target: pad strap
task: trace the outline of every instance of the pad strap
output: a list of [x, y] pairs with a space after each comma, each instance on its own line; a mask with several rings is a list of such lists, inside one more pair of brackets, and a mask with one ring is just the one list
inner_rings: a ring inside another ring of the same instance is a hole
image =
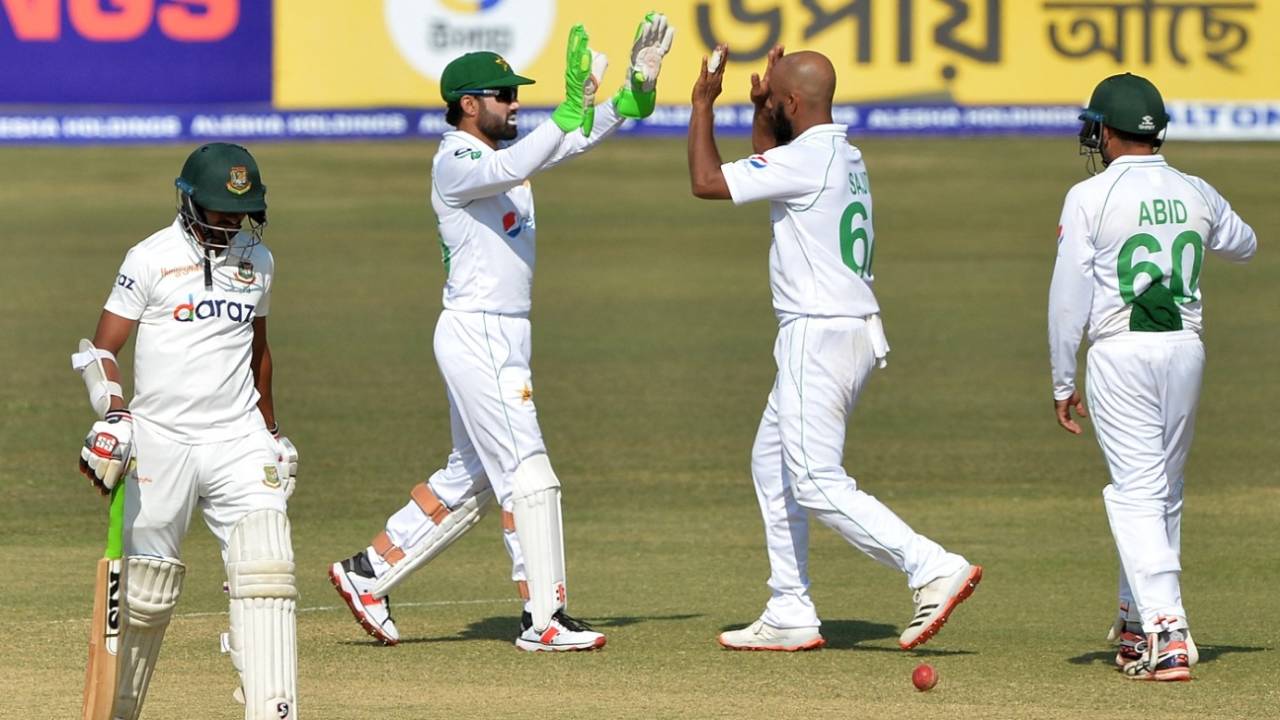
[[489, 489], [483, 490], [451, 509], [444, 505], [426, 483], [420, 483], [411, 493], [412, 500], [426, 517], [422, 528], [403, 541], [406, 547], [396, 546], [385, 531], [374, 538], [371, 546], [392, 567], [376, 579], [371, 595], [376, 598], [383, 598], [410, 574], [429, 562], [478, 523], [492, 506], [493, 492]]

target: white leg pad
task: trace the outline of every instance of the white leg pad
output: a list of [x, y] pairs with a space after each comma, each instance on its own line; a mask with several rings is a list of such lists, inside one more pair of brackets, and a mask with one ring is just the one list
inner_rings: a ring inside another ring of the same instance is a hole
[[129, 556], [125, 562], [124, 579], [126, 591], [123, 628], [120, 641], [119, 661], [120, 665], [113, 716], [117, 720], [135, 720], [139, 717], [165, 632], [180, 594], [186, 567], [176, 559], [144, 556]]
[[391, 564], [391, 569], [377, 579], [372, 590], [373, 597], [381, 599], [412, 573], [429, 562], [478, 523], [490, 509], [494, 495], [491, 490], [486, 489], [467, 499], [452, 509], [445, 507], [425, 483], [415, 487], [413, 497], [423, 510], [429, 521], [424, 523], [426, 532], [406, 544], [408, 548], [400, 548], [404, 555]]
[[296, 588], [289, 520], [278, 510], [259, 510], [246, 515], [233, 528], [227, 550], [227, 572], [230, 600], [230, 641], [233, 663], [241, 672], [246, 720], [297, 720]]
[[512, 493], [512, 512], [515, 520], [516, 534], [523, 551], [533, 626], [538, 633], [547, 629], [555, 612], [566, 607], [565, 567], [559, 482], [552, 469], [547, 455], [541, 454], [529, 458], [520, 464], [511, 477]]

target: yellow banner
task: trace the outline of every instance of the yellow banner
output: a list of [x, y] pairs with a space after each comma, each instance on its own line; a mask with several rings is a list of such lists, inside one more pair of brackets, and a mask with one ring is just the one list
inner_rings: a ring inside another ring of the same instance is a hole
[[839, 74], [837, 101], [949, 100], [965, 104], [1081, 103], [1102, 77], [1127, 70], [1151, 78], [1170, 100], [1275, 100], [1280, 92], [1280, 1], [1204, 0], [612, 0], [385, 0], [379, 3], [355, 3], [342, 0], [277, 0], [275, 7], [275, 103], [283, 109], [442, 105], [437, 82], [444, 65], [455, 56], [478, 49], [500, 51], [517, 71], [540, 82], [520, 91], [523, 103], [553, 106], [562, 96], [563, 54], [569, 28], [579, 21], [587, 26], [593, 47], [612, 60], [605, 88], [621, 84], [636, 25], [649, 8], [665, 12], [676, 29], [676, 44], [667, 59], [659, 89], [660, 103], [685, 104], [701, 58], [717, 41], [730, 44], [731, 56], [723, 102], [747, 102], [750, 73], [763, 70], [763, 55], [773, 43], [823, 52], [831, 58]]

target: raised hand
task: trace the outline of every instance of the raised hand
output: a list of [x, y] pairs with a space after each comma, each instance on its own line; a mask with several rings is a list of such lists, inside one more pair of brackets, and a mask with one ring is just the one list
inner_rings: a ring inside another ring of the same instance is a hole
[[647, 118], [652, 113], [656, 104], [656, 84], [664, 58], [671, 48], [675, 31], [668, 23], [666, 15], [652, 11], [645, 15], [635, 34], [627, 80], [614, 98], [615, 106], [622, 116], [635, 119]]
[[591, 72], [593, 64], [593, 53], [588, 45], [589, 37], [583, 25], [577, 24], [570, 31], [566, 50], [565, 99], [552, 113], [552, 119], [563, 132], [568, 133], [576, 129], [581, 129], [585, 135], [590, 133], [590, 126], [593, 121], [593, 113], [588, 118], [586, 98], [586, 91], [591, 78]]
[[727, 63], [729, 51], [728, 46], [724, 44], [718, 44], [710, 57], [716, 61], [715, 67], [710, 67], [710, 60], [705, 55], [702, 59], [700, 72], [692, 91], [691, 101], [694, 107], [710, 106], [721, 93], [724, 74]]
[[751, 80], [750, 100], [758, 107], [763, 106], [768, 99], [770, 92], [769, 81], [774, 66], [784, 53], [784, 47], [776, 44], [767, 54], [765, 71], [763, 76], [753, 72]]

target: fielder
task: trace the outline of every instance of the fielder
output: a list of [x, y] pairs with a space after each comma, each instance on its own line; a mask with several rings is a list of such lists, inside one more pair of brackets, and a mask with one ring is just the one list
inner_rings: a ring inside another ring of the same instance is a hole
[[1082, 433], [1071, 412], [1087, 415], [1075, 382], [1077, 351], [1086, 328], [1091, 345], [1087, 355], [1087, 394], [1096, 435], [1110, 470], [1111, 482], [1103, 491], [1105, 507], [1121, 561], [1119, 596], [1121, 611], [1109, 638], [1121, 641], [1116, 663], [1130, 678], [1165, 681], [1187, 680], [1198, 658], [1180, 593], [1180, 531], [1185, 463], [1190, 449], [1204, 364], [1200, 275], [1205, 249], [1233, 261], [1247, 261], [1257, 252], [1256, 235], [1209, 183], [1173, 169], [1158, 152], [1169, 118], [1159, 91], [1148, 80], [1128, 73], [1101, 81], [1081, 117], [1080, 145], [1092, 165], [1099, 154], [1106, 170], [1074, 186], [1067, 195], [1059, 226], [1057, 257], [1050, 290], [1048, 322], [1054, 401], [1058, 423], [1073, 435]]
[[516, 646], [527, 651], [591, 650], [604, 646], [606, 637], [566, 614], [567, 597], [560, 502], [560, 483], [551, 466], [536, 417], [530, 368], [530, 313], [536, 229], [530, 177], [589, 149], [613, 133], [625, 117], [642, 118], [652, 113], [661, 61], [671, 46], [673, 33], [663, 15], [649, 12], [636, 33], [627, 82], [611, 101], [595, 107], [594, 98], [606, 65], [605, 57], [589, 49], [586, 31], [578, 25], [569, 33], [565, 99], [549, 118], [517, 143], [506, 144], [517, 136], [518, 87], [535, 82], [515, 74], [503, 58], [491, 52], [470, 53], [451, 61], [442, 74], [441, 93], [448, 106], [446, 118], [457, 130], [446, 134], [433, 160], [431, 202], [438, 219], [446, 281], [433, 345], [449, 399], [453, 447], [443, 468], [412, 489], [410, 502], [390, 517], [368, 547], [330, 568], [330, 578], [364, 630], [388, 646], [399, 642], [399, 634], [390, 613], [389, 592], [474, 526], [495, 498], [502, 509], [505, 544], [513, 562], [512, 577], [525, 604]]
[[713, 52], [710, 72], [706, 58], [693, 90], [688, 155], [693, 195], [709, 199], [730, 199], [736, 204], [769, 199], [774, 238], [770, 250], [770, 277], [779, 330], [773, 350], [779, 374], [769, 395], [752, 452], [752, 473], [766, 531], [771, 596], [761, 617], [748, 627], [720, 634], [719, 643], [729, 649], [794, 651], [820, 648], [825, 642], [808, 586], [808, 514], [812, 514], [873, 559], [904, 572], [915, 595], [916, 611], [898, 643], [905, 650], [931, 639], [982, 578], [982, 569], [917, 533], [878, 500], [862, 491], [841, 466], [847, 419], [875, 366], [884, 367], [888, 349], [871, 284], [874, 247], [870, 185], [861, 152], [846, 141], [847, 126], [832, 123], [831, 106], [837, 77], [829, 60], [818, 52], [784, 54], [780, 45], [769, 52], [764, 77], [752, 76], [751, 98], [755, 106], [752, 139], [755, 155], [723, 165], [713, 136], [713, 104], [721, 89], [728, 48], [719, 45]]
[[[274, 268], [273, 256], [261, 241], [266, 221], [265, 186], [254, 158], [241, 146], [214, 142], [193, 151], [177, 179], [178, 214], [174, 222], [130, 249], [120, 268], [91, 342], [84, 339], [71, 362], [86, 384], [90, 401], [99, 418], [85, 439], [80, 468], [104, 494], [119, 481], [127, 483], [124, 522], [125, 594], [119, 677], [112, 718], [138, 718], [163, 637], [182, 589], [185, 571], [179, 548], [197, 508], [222, 547], [229, 587], [232, 658], [241, 678], [247, 720], [297, 718], [294, 564], [286, 506], [295, 481], [298, 454], [276, 425], [271, 387], [272, 361], [266, 333]], [[135, 329], [134, 397], [126, 408], [116, 356]]]

